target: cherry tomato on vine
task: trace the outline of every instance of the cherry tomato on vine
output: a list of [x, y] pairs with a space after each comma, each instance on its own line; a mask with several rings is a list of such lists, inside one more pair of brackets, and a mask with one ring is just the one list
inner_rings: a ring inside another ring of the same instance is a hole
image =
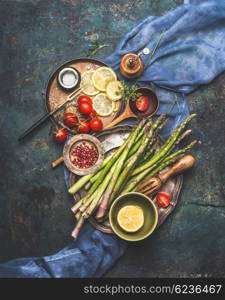
[[66, 140], [67, 136], [67, 130], [63, 128], [59, 128], [53, 131], [53, 136], [54, 140], [58, 143], [62, 143]]
[[164, 192], [161, 192], [157, 193], [156, 197], [156, 201], [158, 205], [164, 208], [168, 207], [170, 205], [171, 201], [171, 196], [168, 194]]
[[64, 116], [63, 123], [67, 126], [71, 128], [72, 127], [76, 126], [78, 121], [78, 120], [77, 116], [73, 113], [68, 113], [64, 114]]
[[78, 132], [81, 133], [88, 133], [90, 131], [90, 127], [88, 122], [84, 120], [80, 120], [79, 123], [78, 128]]
[[103, 125], [102, 121], [98, 118], [93, 118], [90, 122], [90, 126], [93, 131], [98, 131], [102, 130], [103, 126]]
[[91, 118], [95, 118], [97, 116], [97, 112], [95, 110], [92, 110], [91, 114], [90, 112], [90, 116]]
[[92, 112], [90, 114], [86, 114], [84, 117], [86, 120], [90, 120], [96, 117], [97, 115], [96, 111], [92, 109]]
[[86, 102], [92, 105], [92, 99], [89, 97], [85, 95], [81, 95], [78, 100], [80, 102], [78, 103]]
[[78, 111], [79, 109], [80, 113], [85, 114], [90, 114], [92, 111], [92, 105], [90, 103], [86, 102], [82, 102], [78, 104]]

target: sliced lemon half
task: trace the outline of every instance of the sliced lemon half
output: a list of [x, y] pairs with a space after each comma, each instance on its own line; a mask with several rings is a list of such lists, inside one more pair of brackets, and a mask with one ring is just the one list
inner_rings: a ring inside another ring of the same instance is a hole
[[106, 93], [109, 98], [113, 101], [117, 101], [121, 99], [122, 95], [122, 91], [123, 87], [120, 81], [113, 81], [109, 82], [106, 88]]
[[106, 88], [109, 82], [114, 81], [118, 80], [117, 79], [116, 73], [110, 68], [108, 67], [101, 67], [96, 70], [95, 71], [92, 78], [95, 88], [99, 90], [100, 91], [106, 91]]
[[81, 76], [81, 81], [80, 86], [83, 93], [89, 96], [93, 96], [98, 94], [99, 92], [100, 91], [95, 88], [92, 78], [95, 71], [85, 71]]
[[134, 205], [127, 205], [120, 209], [118, 214], [117, 216], [117, 220], [121, 228], [128, 232], [135, 232], [137, 231], [143, 226], [144, 222], [144, 216], [142, 208], [138, 206]]
[[101, 93], [97, 95], [92, 99], [93, 108], [97, 113], [100, 116], [107, 116], [111, 115], [114, 111], [116, 104], [115, 106], [115, 102], [111, 101], [107, 96], [105, 93]]

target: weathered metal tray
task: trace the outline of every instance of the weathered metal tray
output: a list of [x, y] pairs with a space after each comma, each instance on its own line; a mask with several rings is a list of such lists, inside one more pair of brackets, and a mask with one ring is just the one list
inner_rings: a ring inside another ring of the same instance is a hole
[[[122, 144], [129, 134], [133, 126], [127, 125], [120, 125], [115, 127], [107, 129], [95, 135], [102, 143], [104, 147], [106, 156], [114, 151]], [[183, 182], [183, 177], [181, 174], [169, 179], [159, 190], [170, 193], [172, 197], [172, 205], [165, 209], [160, 207], [156, 204], [158, 211], [159, 216], [158, 221], [158, 227], [162, 224], [171, 213], [174, 209], [178, 201], [180, 192]], [[93, 226], [99, 230], [106, 233], [113, 233], [110, 225], [108, 220], [100, 224], [93, 216], [88, 219]], [[76, 203], [78, 201], [86, 195], [87, 192], [84, 188], [74, 194], [74, 199]], [[70, 186], [72, 186], [80, 177], [72, 173], [70, 175]], [[154, 203], [157, 201], [154, 195], [151, 197]], [[159, 140], [163, 141], [159, 135]]]
[[[57, 76], [61, 69], [68, 67], [73, 67], [77, 69], [81, 74], [86, 71], [94, 70], [102, 66], [108, 66], [101, 61], [89, 58], [80, 58], [69, 61], [58, 67], [56, 71], [52, 74], [48, 82], [46, 93], [46, 108], [48, 112], [53, 111], [58, 105], [63, 104], [68, 96], [72, 92], [67, 92], [61, 89], [58, 85], [57, 80]], [[107, 125], [120, 113], [121, 107], [121, 101], [117, 101], [116, 104], [117, 105], [116, 110], [112, 115], [105, 117], [100, 117], [103, 123], [103, 129]], [[64, 125], [58, 120], [62, 119], [62, 115], [65, 113], [63, 109], [58, 112], [58, 113], [54, 114], [52, 118], [60, 127]], [[71, 106], [77, 102], [75, 97], [74, 102], [70, 102], [68, 109], [74, 112], [75, 107]]]

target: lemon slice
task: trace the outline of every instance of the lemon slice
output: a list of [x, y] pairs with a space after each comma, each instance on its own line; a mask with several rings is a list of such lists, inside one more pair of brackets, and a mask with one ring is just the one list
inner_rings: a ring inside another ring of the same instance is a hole
[[99, 92], [95, 87], [93, 83], [92, 77], [95, 72], [96, 71], [85, 71], [81, 76], [81, 81], [80, 86], [83, 93], [89, 96], [93, 96], [98, 94]]
[[105, 67], [101, 67], [96, 70], [95, 71], [92, 78], [95, 88], [101, 91], [106, 91], [106, 88], [109, 82], [118, 80], [117, 79], [117, 77], [115, 73], [111, 68]]
[[117, 216], [117, 220], [121, 228], [128, 232], [135, 232], [137, 231], [143, 226], [144, 222], [144, 216], [142, 208], [138, 206], [134, 205], [127, 205], [120, 209], [120, 210]]
[[121, 99], [122, 95], [122, 91], [123, 87], [120, 81], [112, 81], [110, 82], [109, 82], [106, 88], [106, 93], [110, 100], [111, 99], [113, 101], [117, 101]]
[[118, 110], [118, 106], [116, 104], [115, 107], [113, 111], [113, 112], [117, 112]]
[[97, 113], [100, 116], [108, 116], [112, 114], [115, 108], [115, 102], [111, 101], [107, 96], [105, 93], [101, 93], [97, 95], [92, 99], [93, 108]]

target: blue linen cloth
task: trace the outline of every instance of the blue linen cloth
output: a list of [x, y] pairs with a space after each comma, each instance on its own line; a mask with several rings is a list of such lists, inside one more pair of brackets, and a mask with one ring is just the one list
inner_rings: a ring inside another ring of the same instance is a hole
[[[189, 115], [189, 111], [187, 103], [185, 99], [185, 95], [193, 91], [199, 86], [210, 82], [225, 69], [225, 46], [224, 42], [225, 34], [225, 1], [221, 0], [209, 1], [192, 0], [183, 2], [188, 3], [196, 3], [196, 5], [192, 4], [183, 5], [170, 12], [162, 16], [149, 16], [145, 18], [139, 23], [129, 32], [125, 36], [120, 42], [116, 48], [114, 53], [104, 61], [116, 70], [121, 80], [124, 80], [119, 71], [119, 64], [122, 57], [127, 53], [140, 53], [144, 48], [153, 49], [162, 31], [163, 37], [159, 47], [142, 75], [138, 80], [137, 85], [150, 87], [158, 94], [160, 101], [160, 108], [156, 116], [164, 112], [169, 112], [170, 120], [161, 135], [165, 138]], [[140, 55], [145, 63], [148, 59], [148, 55]], [[177, 105], [173, 105], [176, 101]]]
[[[132, 29], [121, 41], [112, 55], [104, 61], [118, 72], [118, 76], [122, 79], [119, 69], [119, 63], [122, 56], [129, 52], [137, 53], [146, 47], [151, 50], [158, 39], [161, 31], [164, 31], [164, 35], [156, 54], [143, 74], [138, 80], [137, 84], [151, 86], [159, 96], [161, 104], [158, 114], [168, 111], [171, 119], [163, 136], [165, 137], [178, 125], [184, 120], [189, 113], [188, 107], [184, 95], [193, 91], [200, 85], [209, 83], [220, 73], [225, 70], [225, 1], [204, 1], [194, 0], [192, 1], [184, 1], [185, 4], [162, 16], [150, 16], [145, 18]], [[80, 232], [79, 238], [70, 245], [53, 255], [42, 257], [19, 258], [0, 264], [0, 277], [62, 277], [100, 277], [124, 252], [126, 248], [126, 243], [115, 236], [102, 233], [95, 229], [87, 222]], [[68, 172], [64, 172], [67, 185], [68, 183]], [[146, 62], [147, 56], [141, 55], [142, 59]], [[175, 101], [177, 96], [178, 101], [175, 105]]]

